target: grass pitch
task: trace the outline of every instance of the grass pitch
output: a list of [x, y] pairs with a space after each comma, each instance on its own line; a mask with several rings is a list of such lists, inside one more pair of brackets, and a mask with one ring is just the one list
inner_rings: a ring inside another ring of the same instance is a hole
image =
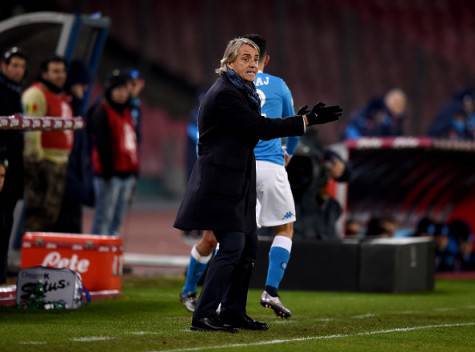
[[281, 291], [282, 299], [293, 310], [294, 316], [288, 320], [279, 320], [270, 310], [264, 309], [258, 304], [259, 291], [252, 290], [249, 295], [248, 312], [254, 318], [269, 322], [270, 330], [265, 332], [241, 331], [237, 334], [193, 332], [189, 330], [191, 315], [177, 302], [181, 281], [177, 279], [157, 279], [127, 278], [124, 283], [124, 293], [119, 299], [97, 301], [76, 311], [21, 311], [14, 308], [0, 307], [0, 351], [101, 351], [147, 352], [152, 351], [293, 351], [425, 351], [436, 352], [475, 351], [475, 281], [438, 281], [434, 292], [411, 294], [391, 294]]

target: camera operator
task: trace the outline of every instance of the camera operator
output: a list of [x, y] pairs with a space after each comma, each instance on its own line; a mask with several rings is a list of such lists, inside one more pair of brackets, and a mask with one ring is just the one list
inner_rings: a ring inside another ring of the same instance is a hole
[[343, 211], [341, 206], [331, 193], [330, 185], [333, 181], [340, 182], [348, 182], [350, 174], [349, 166], [338, 153], [329, 149], [325, 149], [318, 144], [314, 135], [311, 132], [302, 138], [300, 146], [287, 167], [290, 182], [296, 205], [297, 221], [295, 225], [295, 234], [301, 238], [314, 238], [324, 240], [339, 240], [336, 228], [336, 223]]

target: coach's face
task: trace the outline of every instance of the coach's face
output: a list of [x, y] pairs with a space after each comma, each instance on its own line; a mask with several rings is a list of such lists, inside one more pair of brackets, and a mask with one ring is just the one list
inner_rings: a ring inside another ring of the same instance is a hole
[[239, 48], [237, 57], [235, 61], [227, 65], [232, 69], [243, 79], [247, 81], [254, 81], [256, 77], [258, 70], [258, 65], [259, 55], [257, 50], [253, 47], [249, 45], [245, 44]]

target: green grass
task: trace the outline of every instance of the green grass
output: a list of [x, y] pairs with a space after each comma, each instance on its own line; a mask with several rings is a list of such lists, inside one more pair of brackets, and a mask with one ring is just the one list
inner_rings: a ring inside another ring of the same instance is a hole
[[[258, 303], [259, 291], [253, 290], [249, 293], [248, 313], [255, 318], [266, 321], [270, 324], [270, 330], [265, 332], [242, 331], [236, 334], [191, 332], [189, 328], [191, 317], [177, 301], [181, 282], [176, 279], [154, 279], [130, 278], [125, 280], [123, 296], [117, 299], [97, 301], [76, 311], [21, 311], [14, 308], [0, 308], [0, 351], [101, 351], [157, 351], [192, 348], [196, 350], [233, 351], [369, 351], [442, 351], [446, 352], [463, 351], [475, 351], [475, 281], [438, 281], [435, 292], [411, 294], [342, 293], [328, 292], [281, 292], [283, 300], [294, 311], [294, 316], [286, 322], [276, 318], [271, 311], [261, 308]], [[72, 339], [92, 336], [110, 338], [102, 341], [76, 341]], [[472, 325], [437, 327], [442, 324], [468, 324]], [[394, 331], [396, 328], [416, 328], [411, 331]]]

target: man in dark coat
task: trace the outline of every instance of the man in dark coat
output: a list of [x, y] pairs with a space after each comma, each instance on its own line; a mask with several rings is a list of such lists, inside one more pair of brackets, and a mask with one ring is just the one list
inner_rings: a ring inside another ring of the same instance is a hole
[[[257, 330], [267, 330], [267, 324], [256, 321], [246, 315], [246, 307], [248, 287], [257, 252], [256, 217], [256, 182], [254, 148], [260, 138], [266, 140], [279, 137], [303, 135], [306, 126], [337, 120], [341, 113], [340, 107], [326, 107], [322, 104], [317, 104], [310, 110], [304, 110], [302, 115], [283, 119], [268, 119], [260, 116], [260, 101], [253, 83], [258, 70], [259, 49], [254, 42], [244, 38], [238, 38], [230, 41], [226, 49], [220, 66], [216, 71], [220, 76], [206, 94], [201, 104], [198, 120], [199, 128], [199, 155], [189, 180], [186, 192], [175, 221], [175, 227], [184, 230], [213, 230], [220, 245], [218, 253], [210, 263], [203, 289], [192, 319], [192, 330], [219, 331], [236, 332], [238, 328]], [[216, 310], [221, 302], [221, 313], [217, 315]]]
[[[0, 194], [0, 219], [1, 224], [0, 229], [0, 285], [6, 281], [7, 259], [11, 229], [13, 224], [13, 214], [15, 206], [18, 200], [23, 198], [23, 189], [24, 185], [23, 180], [24, 175], [23, 168], [23, 135], [22, 131], [10, 130], [0, 130], [0, 158], [8, 163], [8, 172], [6, 173], [4, 189]], [[26, 66], [26, 56], [19, 48], [13, 47], [5, 52], [2, 57], [0, 75], [0, 116], [7, 116], [22, 113], [21, 96], [22, 82], [25, 74]]]

